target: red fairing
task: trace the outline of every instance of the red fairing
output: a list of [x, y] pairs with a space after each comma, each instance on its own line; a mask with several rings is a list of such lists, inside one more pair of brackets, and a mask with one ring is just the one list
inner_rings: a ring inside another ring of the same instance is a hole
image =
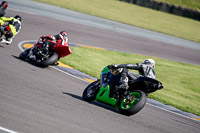
[[53, 39], [54, 38], [50, 35], [46, 36], [43, 37], [45, 38], [49, 38]]
[[38, 40], [34, 45], [34, 47], [42, 47], [42, 44], [37, 44], [41, 41]]
[[[72, 51], [68, 45], [69, 44], [65, 42], [63, 46], [60, 42], [63, 40], [59, 39], [58, 38], [57, 42], [52, 41], [50, 38], [51, 37], [53, 40], [52, 36], [43, 36], [45, 37], [41, 37], [41, 38], [43, 41], [48, 37], [48, 41], [51, 42], [53, 42], [54, 43], [53, 50], [55, 52], [58, 54], [59, 58], [64, 57], [70, 54], [72, 54]], [[35, 43], [34, 47], [42, 47], [43, 45], [43, 43], [41, 43], [41, 40], [39, 40]]]
[[72, 54], [72, 52], [69, 46], [64, 46], [57, 43], [54, 45], [54, 51], [58, 54], [60, 58], [66, 56], [70, 54]]

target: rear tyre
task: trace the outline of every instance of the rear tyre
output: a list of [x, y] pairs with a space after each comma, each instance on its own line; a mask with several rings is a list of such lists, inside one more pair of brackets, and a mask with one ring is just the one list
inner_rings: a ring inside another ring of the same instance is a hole
[[58, 58], [58, 54], [54, 52], [52, 55], [51, 54], [49, 58], [45, 60], [40, 62], [40, 65], [43, 67], [48, 67], [49, 65], [53, 65], [57, 62], [59, 57]]
[[94, 101], [99, 90], [99, 80], [98, 80], [96, 81], [95, 81], [88, 85], [85, 89], [82, 95], [83, 100], [87, 101], [88, 102]]
[[133, 115], [137, 113], [143, 108], [146, 103], [146, 95], [143, 91], [137, 90], [133, 90], [135, 91], [130, 92], [131, 98], [132, 100], [130, 102], [126, 99], [121, 100], [121, 102], [119, 104], [119, 109], [120, 113], [128, 116]]

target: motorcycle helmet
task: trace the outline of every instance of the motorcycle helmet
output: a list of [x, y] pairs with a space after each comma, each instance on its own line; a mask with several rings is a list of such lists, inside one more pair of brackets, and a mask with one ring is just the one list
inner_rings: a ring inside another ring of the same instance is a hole
[[17, 14], [14, 18], [19, 20], [21, 23], [21, 17], [18, 15]]
[[1, 6], [5, 7], [4, 8], [5, 10], [8, 6], [8, 3], [6, 1], [2, 1]]
[[59, 36], [63, 38], [65, 41], [66, 43], [68, 41], [67, 34], [67, 32], [65, 31], [61, 31], [59, 34]]
[[144, 64], [151, 64], [153, 69], [155, 69], [155, 61], [152, 59], [146, 59], [145, 61], [144, 59]]

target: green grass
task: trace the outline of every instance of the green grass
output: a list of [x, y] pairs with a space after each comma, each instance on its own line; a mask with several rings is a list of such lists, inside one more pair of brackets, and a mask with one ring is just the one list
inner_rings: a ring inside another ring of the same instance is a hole
[[[167, 13], [161, 12], [116, 0], [78, 0], [74, 1], [70, 0], [36, 0], [65, 8], [92, 15], [101, 17], [135, 26], [140, 27], [151, 30], [164, 33], [186, 39], [195, 41], [200, 43], [200, 22], [190, 19], [173, 15]], [[200, 87], [199, 83], [200, 75], [200, 66], [193, 65], [165, 60], [164, 59], [154, 58], [156, 62], [156, 67], [157, 79], [161, 81], [164, 85], [164, 89], [151, 94], [149, 97], [160, 101], [165, 104], [171, 105], [185, 111], [200, 115]], [[122, 53], [114, 51], [105, 51], [93, 49], [93, 50], [86, 48], [72, 47], [73, 54], [62, 59], [60, 61], [71, 66], [75, 69], [79, 70], [92, 76], [98, 78], [101, 71], [104, 67], [110, 64], [133, 63], [141, 62], [148, 57], [139, 55], [133, 54]]]
[[[159, 101], [165, 104], [171, 105], [180, 109], [184, 111], [189, 112], [200, 115], [200, 86], [199, 82], [200, 76], [200, 66], [192, 65], [178, 62], [170, 61], [158, 58], [153, 58], [156, 62], [156, 66], [155, 70], [157, 75], [157, 79], [161, 81], [165, 88], [149, 95], [149, 97]], [[73, 54], [61, 59], [61, 63], [62, 62], [73, 67], [73, 68], [85, 73], [93, 77], [99, 78], [102, 69], [106, 66], [110, 64], [120, 64], [133, 63], [143, 62], [143, 60], [150, 57], [135, 54], [121, 53], [122, 52], [113, 51], [84, 48], [76, 47], [72, 47]], [[138, 71], [133, 71], [136, 72]]]
[[101, 17], [135, 26], [163, 33], [193, 41], [200, 42], [200, 21], [198, 21], [166, 13], [139, 6], [116, 0], [78, 0], [74, 1], [70, 0], [35, 0], [38, 1], [43, 2], [54, 5], [84, 13], [92, 15]]
[[200, 11], [200, 0], [154, 0], [157, 1], [162, 2], [174, 5], [181, 6], [182, 7], [191, 9]]

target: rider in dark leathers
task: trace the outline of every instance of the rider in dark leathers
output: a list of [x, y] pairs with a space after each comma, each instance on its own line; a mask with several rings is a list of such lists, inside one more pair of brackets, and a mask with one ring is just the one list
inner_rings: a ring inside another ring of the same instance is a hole
[[[156, 75], [154, 70], [155, 66], [155, 61], [152, 59], [147, 59], [143, 62], [145, 63], [129, 64], [125, 64], [115, 65], [113, 64], [108, 66], [109, 69], [114, 70], [114, 69], [118, 71], [114, 73], [116, 74], [110, 74], [109, 79], [109, 83], [111, 90], [111, 91], [115, 91], [121, 89], [123, 89], [125, 93], [126, 93], [129, 87], [128, 84], [129, 79], [134, 80], [141, 76], [147, 77], [151, 78], [156, 79]], [[138, 70], [139, 72], [139, 74], [137, 74], [127, 70], [128, 69]]]
[[2, 1], [1, 5], [0, 6], [0, 17], [3, 17], [5, 15], [5, 11], [8, 6], [8, 3], [6, 1]]

